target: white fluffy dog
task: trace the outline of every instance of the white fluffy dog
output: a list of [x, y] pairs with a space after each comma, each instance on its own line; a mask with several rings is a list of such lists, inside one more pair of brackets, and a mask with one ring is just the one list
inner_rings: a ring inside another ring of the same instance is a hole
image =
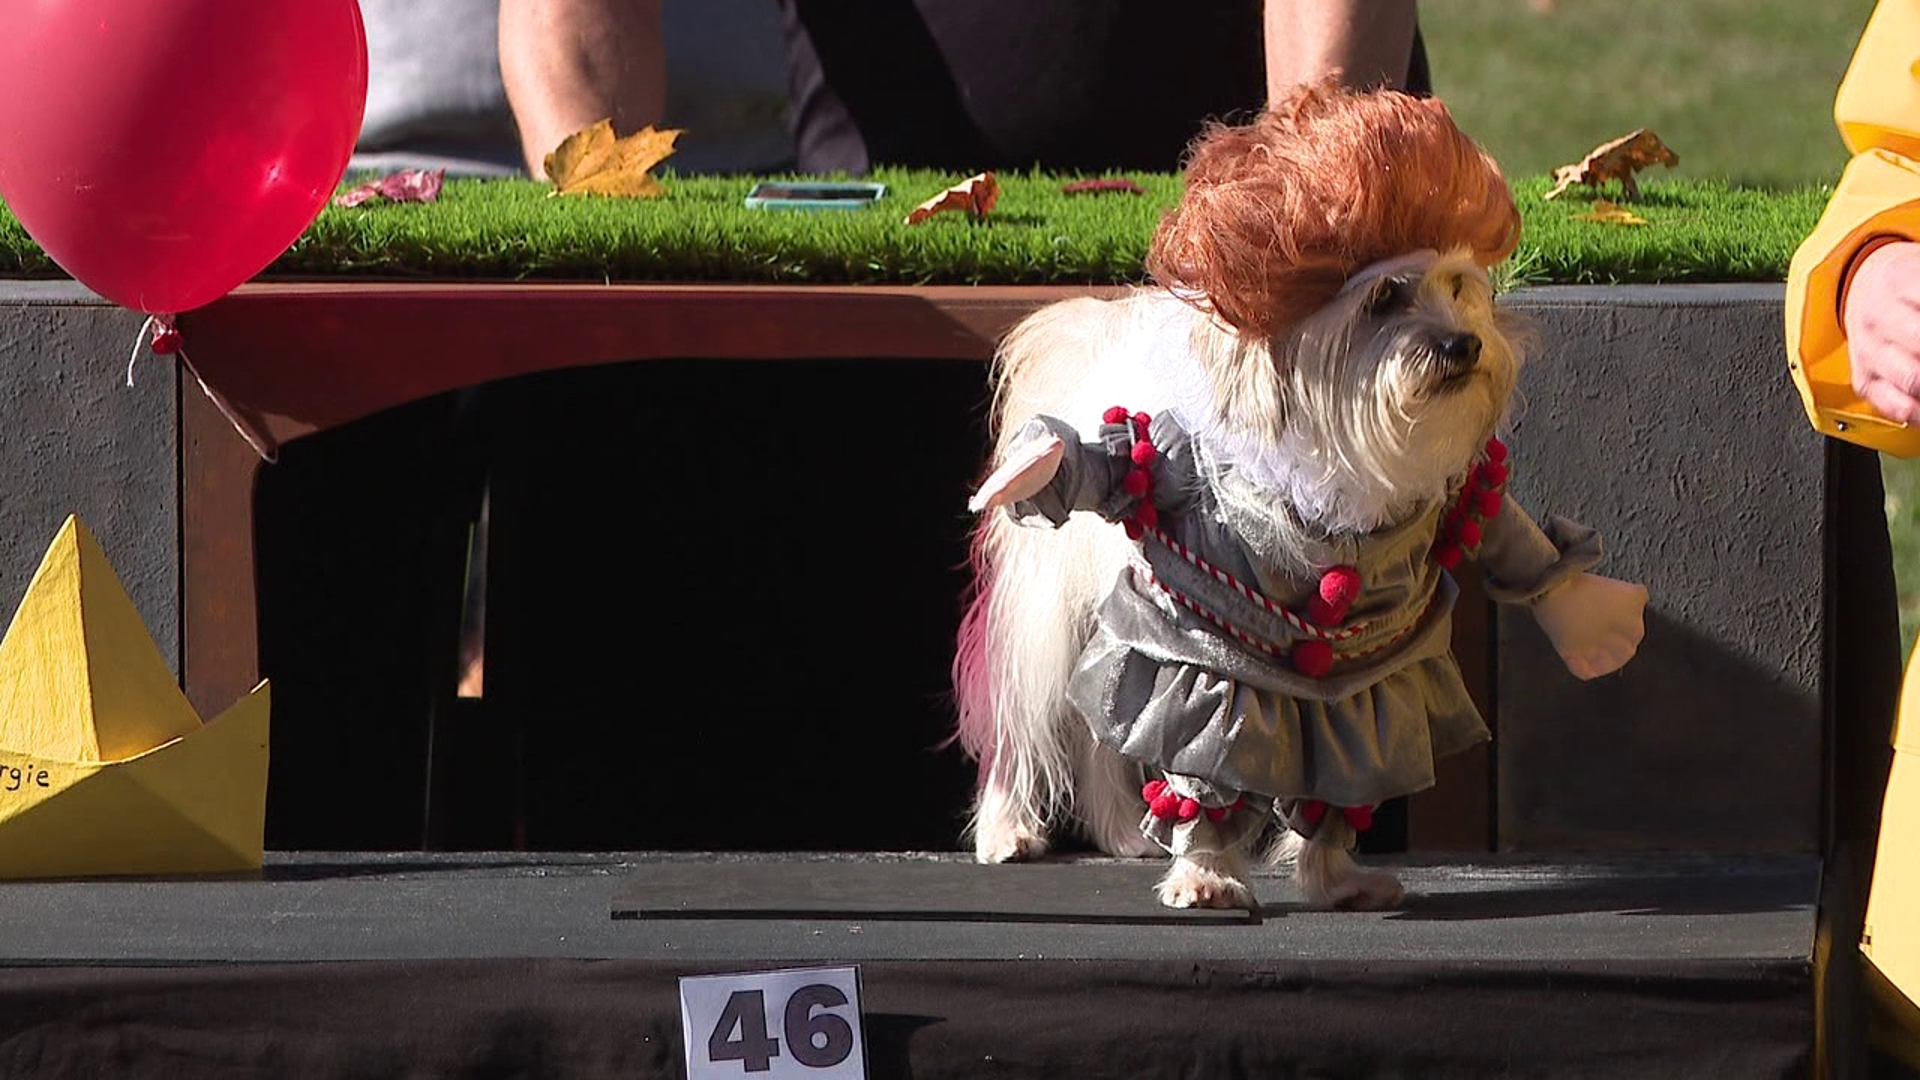
[[1301, 889], [1313, 905], [1382, 908], [1402, 900], [1395, 878], [1356, 866], [1347, 851], [1376, 803], [1432, 784], [1432, 760], [1486, 737], [1447, 648], [1453, 564], [1477, 556], [1495, 599], [1529, 604], [1576, 676], [1613, 672], [1637, 649], [1645, 589], [1586, 573], [1600, 553], [1593, 531], [1558, 519], [1544, 533], [1504, 495], [1505, 448], [1491, 438], [1506, 417], [1525, 339], [1495, 304], [1484, 267], [1512, 250], [1518, 221], [1500, 173], [1436, 104], [1389, 92], [1354, 94], [1326, 85], [1306, 89], [1245, 127], [1216, 127], [1195, 144], [1185, 197], [1157, 234], [1149, 266], [1163, 284], [1114, 301], [1072, 300], [1039, 311], [1008, 335], [996, 364], [995, 469], [975, 496], [977, 589], [954, 664], [962, 743], [981, 765], [972, 836], [981, 861], [1031, 858], [1047, 851], [1051, 831], [1070, 818], [1106, 853], [1175, 856], [1158, 894], [1168, 906], [1252, 906], [1246, 874], [1256, 842], [1272, 823], [1285, 826]]

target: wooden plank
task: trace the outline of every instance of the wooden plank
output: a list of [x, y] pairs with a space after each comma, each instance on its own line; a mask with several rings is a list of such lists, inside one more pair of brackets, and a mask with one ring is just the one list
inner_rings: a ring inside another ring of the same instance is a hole
[[1072, 296], [1116, 293], [1116, 288], [994, 287], [436, 285], [249, 285], [181, 321], [197, 370], [249, 422], [280, 442], [440, 392], [532, 372], [654, 358], [790, 359], [823, 357], [866, 358], [987, 359], [999, 337], [1018, 318], [1043, 304]]
[[[1409, 798], [1407, 850], [1481, 852], [1496, 850], [1493, 834], [1493, 769], [1496, 756], [1491, 746], [1484, 744], [1436, 763], [1436, 786]], [[1454, 613], [1453, 648], [1468, 691], [1497, 737], [1497, 717], [1493, 711], [1492, 628], [1489, 606], [1477, 565], [1469, 562], [1455, 572], [1462, 590]]]
[[1158, 902], [1153, 888], [1166, 869], [1159, 860], [1048, 862], [984, 865], [966, 861], [923, 859], [880, 861], [846, 859], [829, 862], [764, 859], [727, 863], [726, 875], [734, 877], [717, 888], [714, 865], [688, 862], [657, 863], [634, 869], [610, 902], [613, 919], [831, 919], [960, 922], [1114, 924], [1247, 923], [1259, 917], [1246, 909], [1168, 908]]
[[203, 718], [215, 716], [259, 683], [253, 525], [253, 491], [260, 458], [188, 376], [180, 378], [180, 388], [181, 672], [183, 689]]

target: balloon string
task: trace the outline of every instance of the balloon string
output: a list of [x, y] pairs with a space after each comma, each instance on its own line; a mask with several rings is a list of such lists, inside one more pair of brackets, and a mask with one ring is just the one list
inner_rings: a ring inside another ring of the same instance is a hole
[[126, 369], [126, 386], [130, 388], [134, 386], [134, 370], [143, 349], [151, 339], [150, 335], [158, 332], [159, 317], [150, 314], [142, 325], [136, 337]]
[[271, 436], [243, 418], [225, 397], [204, 380], [179, 341], [178, 331], [171, 315], [150, 314], [141, 327], [126, 369], [126, 386], [134, 386], [134, 369], [145, 345], [156, 352], [177, 354], [181, 362], [206, 397], [263, 461], [272, 464], [277, 462], [278, 446]]

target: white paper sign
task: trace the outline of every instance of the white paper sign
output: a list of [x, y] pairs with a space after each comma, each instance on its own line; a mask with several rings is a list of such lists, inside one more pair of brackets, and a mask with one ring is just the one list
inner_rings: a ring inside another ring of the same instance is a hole
[[839, 967], [691, 977], [679, 980], [687, 1080], [865, 1080], [865, 1054], [857, 967]]

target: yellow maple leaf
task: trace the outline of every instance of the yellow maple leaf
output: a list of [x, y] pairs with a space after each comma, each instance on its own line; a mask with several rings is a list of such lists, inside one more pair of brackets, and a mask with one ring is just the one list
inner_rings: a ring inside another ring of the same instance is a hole
[[1649, 224], [1648, 220], [1609, 200], [1599, 199], [1594, 201], [1589, 211], [1575, 216], [1574, 220], [1589, 221], [1604, 224], [1628, 226], [1644, 226]]
[[683, 129], [655, 129], [651, 125], [625, 138], [616, 138], [610, 119], [604, 119], [568, 137], [544, 159], [544, 169], [554, 188], [549, 196], [590, 194], [638, 198], [659, 197], [666, 190], [649, 170], [672, 154], [675, 143]]

